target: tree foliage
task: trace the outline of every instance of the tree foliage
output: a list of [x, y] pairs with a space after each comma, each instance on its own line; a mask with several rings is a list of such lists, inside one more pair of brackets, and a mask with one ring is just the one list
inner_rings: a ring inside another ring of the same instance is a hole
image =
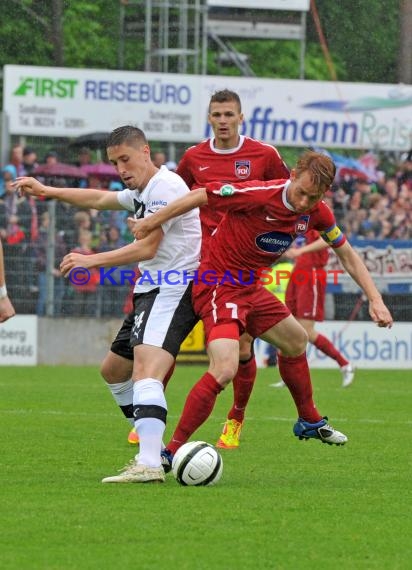
[[[324, 35], [333, 60], [337, 59], [343, 63], [338, 75], [338, 79], [355, 82], [397, 83], [397, 55], [399, 51], [399, 34], [400, 0], [391, 0], [386, 3], [381, 0], [370, 0], [363, 2], [356, 0], [347, 0], [333, 3], [329, 0], [315, 0]], [[313, 43], [319, 42], [313, 19], [308, 17], [308, 42]]]
[[97, 0], [93, 2], [72, 2], [64, 12], [64, 58], [66, 67], [82, 67], [115, 69], [117, 65], [118, 30], [119, 12], [118, 3], [108, 0]]
[[22, 0], [0, 0], [0, 11], [2, 15], [0, 27], [0, 62], [1, 66], [8, 64], [33, 65], [52, 65], [52, 45], [49, 39], [50, 30], [48, 17], [44, 9], [46, 2]]
[[[56, 53], [53, 41], [53, 11], [60, 1], [63, 17], [60, 25], [63, 38], [63, 60], [65, 66], [116, 69], [119, 65], [119, 33], [120, 3], [115, 0], [78, 0], [69, 2], [61, 0], [0, 0], [2, 19], [0, 26], [0, 66], [9, 63], [27, 65], [55, 65]], [[399, 50], [399, 26], [400, 0], [385, 2], [381, 0], [331, 2], [330, 0], [315, 0], [324, 35], [339, 79], [349, 81], [382, 82], [397, 82], [397, 54]], [[249, 64], [258, 77], [299, 78], [300, 47], [298, 42], [280, 40], [238, 40], [232, 42], [239, 51], [249, 55]], [[307, 20], [307, 43], [305, 61], [305, 78], [310, 79], [331, 79], [321, 47], [313, 19], [309, 13]], [[134, 37], [125, 38], [123, 52], [124, 58], [123, 69], [142, 70], [144, 66], [144, 38], [141, 32]], [[241, 75], [236, 67], [219, 68], [216, 59], [217, 48], [210, 43], [211, 48], [208, 57], [208, 73], [213, 74]], [[135, 14], [144, 22], [144, 2]]]
[[[300, 79], [300, 44], [295, 41], [279, 41], [275, 42], [264, 40], [239, 40], [231, 42], [239, 53], [247, 54], [249, 64], [256, 76], [266, 78], [277, 78]], [[304, 66], [304, 78], [312, 80], [329, 80], [330, 76], [320, 46], [313, 42], [306, 47]], [[233, 66], [227, 67], [220, 67], [217, 62], [217, 48], [210, 50], [208, 62], [209, 74], [240, 75], [239, 70]], [[335, 63], [335, 68], [343, 74], [343, 65], [337, 57]]]

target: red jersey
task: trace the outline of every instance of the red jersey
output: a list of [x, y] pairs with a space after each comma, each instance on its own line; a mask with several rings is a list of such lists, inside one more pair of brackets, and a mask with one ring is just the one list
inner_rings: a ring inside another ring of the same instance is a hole
[[[176, 171], [183, 179], [191, 190], [201, 187], [205, 187], [207, 183], [219, 181], [221, 184], [238, 182], [246, 180], [271, 180], [289, 177], [289, 171], [275, 147], [241, 135], [237, 147], [230, 149], [218, 149], [214, 147], [214, 139], [212, 138], [190, 148], [183, 154]], [[223, 215], [213, 207], [206, 205], [200, 209], [200, 216], [203, 240], [215, 230]]]
[[[323, 268], [327, 264], [329, 255], [328, 249], [324, 249], [316, 252], [304, 253], [297, 257], [295, 264], [295, 269], [300, 269]], [[318, 232], [314, 230], [310, 230], [304, 234], [304, 238], [301, 245], [307, 245], [314, 242], [318, 240], [320, 236]]]
[[347, 240], [336, 224], [334, 214], [324, 201], [319, 202], [312, 210], [303, 214], [296, 213], [287, 200], [287, 190], [290, 180], [273, 180], [265, 182], [255, 181], [233, 185], [222, 185], [218, 183], [211, 183], [206, 186], [209, 207], [225, 212], [225, 216], [211, 240], [211, 254], [208, 260], [202, 262], [198, 272], [212, 270], [219, 279], [230, 273], [231, 277], [236, 279], [240, 272], [246, 272], [247, 276], [241, 274], [240, 281], [252, 279], [251, 271], [253, 271], [253, 282], [257, 281], [260, 275], [258, 270], [263, 267], [269, 267], [286, 251], [298, 235], [304, 235], [311, 229], [317, 229], [326, 241], [334, 248], [339, 247]]

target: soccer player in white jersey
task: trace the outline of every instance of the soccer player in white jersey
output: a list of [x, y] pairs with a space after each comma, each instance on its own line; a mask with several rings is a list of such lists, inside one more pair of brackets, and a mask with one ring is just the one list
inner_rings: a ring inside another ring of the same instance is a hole
[[1, 239], [0, 242], [0, 323], [4, 322], [15, 315], [15, 310], [8, 296], [5, 277], [4, 258], [3, 253], [3, 249]]
[[307, 333], [291, 314], [288, 308], [262, 286], [260, 278], [287, 249], [298, 235], [303, 235], [312, 228], [318, 230], [340, 259], [344, 267], [365, 293], [369, 301], [370, 317], [381, 327], [391, 327], [393, 320], [365, 265], [337, 226], [332, 212], [322, 198], [333, 182], [336, 168], [328, 156], [308, 151], [299, 160], [289, 180], [227, 184], [211, 183], [176, 201], [146, 220], [135, 220], [135, 235], [142, 237], [172, 216], [178, 215], [205, 204], [225, 210], [225, 215], [211, 240], [212, 255], [201, 263], [193, 289], [193, 306], [204, 322], [210, 368], [190, 391], [181, 418], [163, 455], [170, 464], [173, 455], [210, 415], [218, 395], [231, 380], [237, 370], [240, 334], [246, 329], [253, 335], [277, 346], [280, 350], [278, 360], [280, 374], [292, 394], [298, 413], [298, 418], [293, 429], [294, 434], [301, 439], [313, 438], [329, 444], [343, 445], [347, 440], [346, 435], [334, 429], [318, 411], [313, 400], [311, 380], [306, 355]]
[[[162, 439], [166, 424], [167, 406], [164, 394], [163, 380], [173, 365], [181, 343], [197, 322], [191, 303], [191, 280], [182, 278], [178, 281], [167, 279], [165, 273], [171, 269], [179, 275], [192, 275], [199, 265], [200, 245], [200, 224], [198, 212], [192, 211], [165, 224], [146, 239], [136, 241], [116, 250], [90, 255], [70, 253], [61, 262], [61, 272], [66, 275], [79, 268], [114, 267], [138, 261], [142, 277], [137, 279], [134, 291], [134, 315], [127, 317], [103, 363], [102, 372], [119, 406], [130, 408], [132, 398], [134, 422], [140, 441], [140, 452], [119, 475], [104, 478], [103, 483], [121, 483], [164, 482], [164, 474], [160, 458]], [[20, 177], [15, 185], [33, 195], [57, 199], [80, 207], [111, 210], [126, 209], [141, 218], [149, 216], [172, 201], [190, 192], [182, 178], [165, 167], [157, 168], [150, 159], [150, 149], [144, 133], [136, 127], [126, 126], [114, 130], [109, 136], [106, 144], [108, 158], [116, 168], [127, 189], [116, 193], [90, 189], [46, 187], [33, 178]], [[130, 344], [134, 351], [130, 355]]]

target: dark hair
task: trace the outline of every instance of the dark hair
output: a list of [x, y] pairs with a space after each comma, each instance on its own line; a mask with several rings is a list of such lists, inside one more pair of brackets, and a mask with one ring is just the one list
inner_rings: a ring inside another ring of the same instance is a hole
[[225, 90], [216, 91], [211, 97], [209, 105], [209, 112], [211, 103], [220, 103], [229, 102], [233, 101], [237, 103], [239, 114], [241, 111], [241, 103], [239, 95], [235, 92], [227, 89], [223, 89]]
[[52, 150], [51, 150], [47, 152], [45, 156], [45, 160], [47, 160], [47, 158], [52, 157], [57, 159], [58, 157], [58, 153], [56, 151]]
[[112, 131], [109, 135], [106, 141], [106, 148], [116, 146], [123, 144], [127, 144], [133, 147], [139, 147], [143, 145], [147, 145], [148, 142], [144, 133], [142, 130], [133, 126], [127, 125], [125, 126], [119, 127]]
[[332, 185], [336, 172], [336, 167], [332, 159], [323, 153], [319, 153], [314, 151], [307, 151], [297, 160], [296, 171], [297, 178], [306, 171], [310, 173], [313, 184], [320, 188], [318, 190], [325, 191]]

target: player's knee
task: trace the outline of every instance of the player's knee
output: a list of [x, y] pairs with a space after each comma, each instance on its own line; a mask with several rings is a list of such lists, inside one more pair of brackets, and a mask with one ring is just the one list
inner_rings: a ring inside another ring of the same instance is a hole
[[100, 373], [102, 377], [105, 381], [109, 383], [113, 383], [114, 381], [111, 368], [108, 364], [105, 359], [101, 364], [100, 369]]
[[290, 356], [297, 356], [303, 353], [306, 349], [308, 341], [308, 336], [306, 331], [305, 331], [302, 326], [301, 330], [297, 331], [295, 335], [292, 338], [288, 339], [288, 352]]
[[240, 338], [239, 345], [239, 360], [242, 362], [248, 361], [254, 355], [253, 348], [253, 338], [247, 334], [243, 334]]
[[280, 343], [278, 347], [280, 348], [282, 354], [286, 356], [298, 356], [304, 352], [305, 352], [308, 341], [308, 336], [306, 332], [303, 327], [299, 327], [294, 330], [294, 335], [289, 335]]
[[224, 387], [228, 385], [234, 377], [237, 371], [238, 366], [238, 362], [225, 361], [215, 365], [214, 367], [210, 369], [211, 374], [216, 378], [216, 381]]
[[106, 382], [110, 384], [119, 383], [127, 380], [131, 377], [132, 364], [120, 366], [116, 366], [112, 359], [110, 355], [107, 355], [101, 364], [100, 369], [100, 373], [102, 377]]
[[239, 354], [239, 360], [242, 362], [248, 361], [252, 356], [251, 345], [249, 344], [249, 345], [244, 347], [240, 347]]

